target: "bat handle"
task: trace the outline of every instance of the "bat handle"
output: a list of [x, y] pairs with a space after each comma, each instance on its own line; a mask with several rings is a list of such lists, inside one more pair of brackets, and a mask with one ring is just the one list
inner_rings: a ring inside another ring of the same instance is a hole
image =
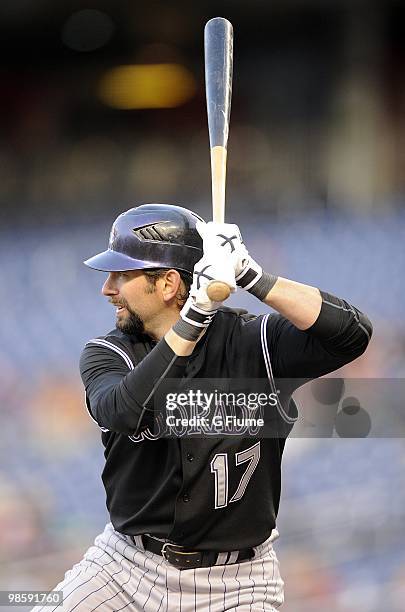
[[[225, 201], [225, 185], [226, 169], [227, 149], [223, 146], [213, 146], [211, 150], [212, 197], [213, 201], [213, 220], [217, 223], [224, 223]], [[230, 288], [226, 283], [219, 281], [212, 281], [207, 288], [207, 295], [213, 301], [221, 302], [226, 300], [230, 294]]]
[[211, 148], [211, 167], [212, 195], [213, 217], [213, 221], [217, 223], [224, 223], [225, 211], [225, 195], [226, 173], [227, 150], [225, 146], [215, 146]]
[[207, 288], [207, 294], [210, 300], [214, 301], [221, 302], [225, 300], [229, 297], [230, 293], [230, 287], [225, 283], [221, 281], [212, 281]]

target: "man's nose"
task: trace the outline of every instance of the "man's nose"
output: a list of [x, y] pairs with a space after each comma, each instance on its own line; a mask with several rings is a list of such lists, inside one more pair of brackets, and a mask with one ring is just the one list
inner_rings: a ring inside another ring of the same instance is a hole
[[110, 272], [102, 288], [102, 294], [105, 296], [110, 296], [115, 295], [119, 292], [118, 291], [116, 284], [111, 274]]

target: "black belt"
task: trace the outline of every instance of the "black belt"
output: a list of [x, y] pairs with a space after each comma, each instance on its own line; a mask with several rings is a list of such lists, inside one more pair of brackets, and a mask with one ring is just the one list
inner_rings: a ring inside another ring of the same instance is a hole
[[[166, 542], [162, 542], [148, 535], [141, 535], [142, 541], [145, 550], [164, 557], [169, 563], [179, 569], [192, 569], [200, 567], [209, 567], [215, 565], [218, 559], [220, 553], [213, 551], [201, 551], [191, 550], [178, 545]], [[231, 562], [238, 563], [250, 559], [254, 556], [254, 552], [253, 548], [239, 550], [235, 560]], [[229, 551], [227, 558], [220, 564], [225, 564], [230, 561], [232, 553]], [[135, 543], [135, 539], [131, 536], [132, 539]]]

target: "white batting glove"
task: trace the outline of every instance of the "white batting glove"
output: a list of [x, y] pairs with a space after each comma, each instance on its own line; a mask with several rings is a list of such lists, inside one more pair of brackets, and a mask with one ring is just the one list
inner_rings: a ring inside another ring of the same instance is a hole
[[250, 256], [248, 250], [242, 242], [236, 253], [235, 273], [237, 286], [249, 291], [260, 281], [263, 275], [262, 267]]
[[235, 263], [237, 258], [235, 254], [242, 244], [242, 239], [240, 231], [236, 224], [231, 224], [210, 222], [206, 223], [198, 220], [196, 227], [203, 241], [203, 248], [204, 254], [212, 252], [212, 250], [217, 248], [221, 250], [226, 256], [231, 257], [235, 265]]
[[208, 311], [216, 310], [221, 304], [221, 302], [214, 302], [208, 297], [207, 290], [209, 284], [213, 281], [218, 281], [226, 283], [230, 288], [231, 292], [236, 292], [236, 284], [233, 263], [223, 252], [216, 248], [212, 248], [210, 252], [204, 252], [204, 256], [194, 265], [193, 280], [189, 295], [193, 300], [195, 306]]
[[243, 241], [239, 227], [235, 224], [218, 223], [210, 222], [206, 223], [198, 221], [196, 226], [197, 230], [202, 238], [204, 252], [208, 252], [214, 248], [218, 248], [225, 253], [228, 258], [232, 261], [234, 268], [237, 285], [249, 291], [253, 288], [262, 276], [263, 272], [261, 267], [249, 254]]
[[236, 286], [234, 268], [232, 262], [217, 248], [211, 248], [210, 254], [206, 253], [195, 265], [193, 275], [193, 282], [191, 286], [189, 296], [180, 313], [180, 319], [173, 328], [176, 333], [187, 340], [196, 340], [204, 329], [206, 329], [213, 319], [221, 302], [212, 301], [207, 294], [208, 285], [213, 281], [218, 281], [226, 283], [230, 288], [232, 293], [236, 291]]

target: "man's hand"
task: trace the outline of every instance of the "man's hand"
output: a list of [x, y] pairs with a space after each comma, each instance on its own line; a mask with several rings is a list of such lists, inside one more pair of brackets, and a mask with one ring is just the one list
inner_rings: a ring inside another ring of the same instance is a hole
[[226, 283], [230, 288], [232, 293], [236, 291], [236, 286], [234, 268], [232, 261], [226, 257], [226, 254], [217, 247], [211, 245], [210, 249], [204, 252], [204, 256], [194, 265], [193, 282], [191, 286], [189, 296], [180, 313], [180, 319], [172, 329], [183, 338], [190, 341], [195, 340], [199, 337], [202, 331], [206, 329], [215, 316], [217, 310], [221, 303], [210, 300], [207, 293], [207, 287], [211, 281], [220, 281]]
[[196, 227], [203, 240], [203, 246], [204, 252], [214, 249], [219, 249], [232, 264], [235, 272], [236, 285], [250, 292], [260, 299], [264, 299], [269, 291], [277, 280], [274, 276], [264, 273], [261, 267], [250, 255], [242, 239], [240, 231], [236, 224], [220, 224], [212, 222], [198, 222]]
[[206, 223], [201, 221], [197, 221], [196, 228], [203, 240], [203, 246], [204, 254], [210, 252], [214, 249], [219, 248], [225, 255], [230, 256], [235, 260], [235, 254], [243, 243], [240, 231], [236, 224], [217, 223], [211, 222]]
[[204, 251], [204, 256], [195, 264], [193, 276], [193, 281], [190, 291], [190, 296], [194, 305], [202, 310], [209, 311], [217, 310], [221, 303], [213, 301], [208, 297], [207, 290], [209, 284], [213, 281], [218, 281], [226, 283], [230, 288], [231, 292], [236, 292], [236, 286], [233, 262], [228, 258], [224, 252], [217, 248], [211, 247], [210, 251]]

